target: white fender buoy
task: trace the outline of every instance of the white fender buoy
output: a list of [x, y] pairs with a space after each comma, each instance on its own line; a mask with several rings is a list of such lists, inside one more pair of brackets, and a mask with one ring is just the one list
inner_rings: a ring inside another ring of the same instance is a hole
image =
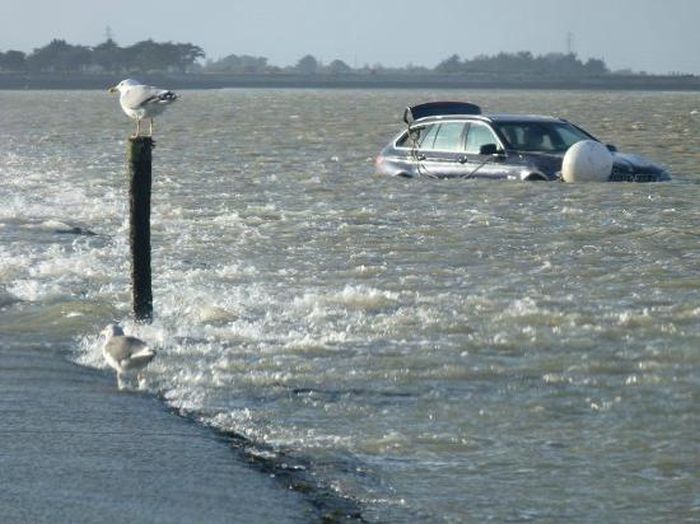
[[603, 182], [608, 181], [613, 165], [613, 157], [610, 151], [602, 143], [592, 140], [585, 140], [577, 143], [570, 147], [563, 158], [562, 169], [562, 177], [565, 182]]

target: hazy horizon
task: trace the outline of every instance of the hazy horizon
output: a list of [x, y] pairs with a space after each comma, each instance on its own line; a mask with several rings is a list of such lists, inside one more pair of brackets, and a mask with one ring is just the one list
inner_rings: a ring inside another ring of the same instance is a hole
[[390, 67], [402, 67], [409, 64], [433, 67], [454, 53], [465, 59], [502, 52], [530, 51], [535, 54], [573, 51], [581, 58], [602, 58], [611, 70], [628, 69], [658, 74], [675, 73], [700, 74], [700, 37], [695, 27], [700, 17], [700, 3], [695, 0], [638, 0], [632, 5], [624, 0], [590, 0], [586, 5], [558, 0], [502, 0], [498, 5], [466, 0], [434, 0], [427, 10], [416, 0], [374, 2], [363, 0], [346, 3], [318, 0], [240, 0], [233, 4], [220, 0], [200, 0], [195, 6], [175, 5], [171, 2], [126, 0], [96, 5], [91, 0], [68, 0], [56, 4], [38, 0], [27, 0], [10, 8], [9, 0], [0, 0], [0, 51], [15, 49], [28, 53], [58, 37], [73, 44], [96, 45], [105, 40], [108, 26], [114, 39], [123, 47], [148, 38], [158, 41], [190, 42], [203, 48], [208, 58], [215, 60], [230, 54], [265, 56], [271, 64], [281, 66], [294, 65], [304, 54], [311, 54], [325, 63], [339, 58], [354, 67], [379, 64]]

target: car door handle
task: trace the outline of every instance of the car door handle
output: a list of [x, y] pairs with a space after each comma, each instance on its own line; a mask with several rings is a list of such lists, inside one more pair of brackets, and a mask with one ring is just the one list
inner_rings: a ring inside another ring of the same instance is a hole
[[419, 161], [422, 161], [426, 160], [426, 155], [422, 154], [418, 154], [414, 157]]
[[468, 162], [469, 160], [467, 156], [463, 155], [456, 160], [461, 164], [464, 164]]

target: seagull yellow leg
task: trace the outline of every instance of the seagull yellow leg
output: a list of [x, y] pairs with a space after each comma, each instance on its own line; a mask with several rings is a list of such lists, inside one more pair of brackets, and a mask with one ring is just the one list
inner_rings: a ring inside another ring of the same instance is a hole
[[154, 120], [155, 119], [151, 118], [149, 120], [150, 123], [149, 128], [149, 137], [151, 137], [153, 136], [154, 126]]

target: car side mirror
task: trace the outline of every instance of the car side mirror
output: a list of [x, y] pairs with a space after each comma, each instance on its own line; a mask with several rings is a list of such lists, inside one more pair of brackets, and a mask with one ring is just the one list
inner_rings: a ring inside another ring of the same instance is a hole
[[610, 152], [614, 153], [618, 151], [617, 147], [615, 145], [611, 144], [607, 144], [606, 147]]
[[479, 152], [480, 155], [487, 156], [502, 156], [503, 152], [499, 150], [497, 145], [492, 143], [488, 143], [481, 146]]

